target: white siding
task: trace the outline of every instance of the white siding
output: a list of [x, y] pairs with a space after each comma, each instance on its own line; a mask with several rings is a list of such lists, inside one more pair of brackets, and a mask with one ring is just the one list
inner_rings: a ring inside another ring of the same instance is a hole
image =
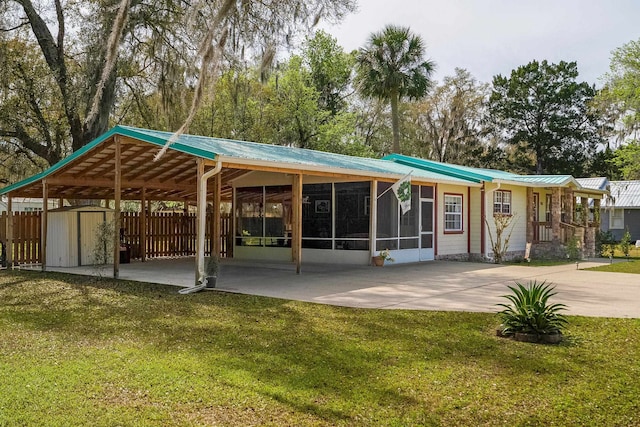
[[[437, 253], [436, 257], [447, 255], [468, 254], [468, 232], [469, 226], [468, 219], [468, 187], [444, 184], [437, 185], [437, 199], [436, 203], [437, 217]], [[462, 212], [463, 230], [459, 233], [444, 232], [444, 202], [445, 194], [450, 194], [461, 195], [463, 201]]]
[[491, 247], [491, 237], [495, 238], [495, 224], [493, 220], [493, 209], [494, 193], [496, 189], [511, 191], [511, 204], [512, 220], [504, 237], [511, 231], [511, 235], [507, 252], [520, 251], [524, 251], [526, 246], [526, 223], [527, 219], [526, 188], [517, 186], [505, 185], [498, 186], [494, 184], [487, 184], [485, 194], [485, 204], [487, 221], [486, 250], [486, 255], [492, 258], [493, 254]]

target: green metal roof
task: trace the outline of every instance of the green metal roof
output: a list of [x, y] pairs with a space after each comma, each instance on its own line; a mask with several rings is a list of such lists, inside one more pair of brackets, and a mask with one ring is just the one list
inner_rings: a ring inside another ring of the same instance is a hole
[[483, 182], [497, 182], [516, 185], [522, 185], [538, 187], [552, 186], [561, 187], [573, 184], [579, 189], [583, 188], [574, 177], [570, 175], [523, 175], [492, 169], [470, 167], [450, 164], [407, 156], [399, 154], [392, 154], [383, 157], [383, 159], [417, 168], [436, 172], [447, 175], [456, 177], [478, 183]]
[[563, 186], [572, 182], [579, 186], [579, 185], [571, 175], [515, 175], [511, 177], [497, 180], [502, 181], [511, 181], [511, 182], [537, 186]]
[[470, 167], [450, 164], [398, 154], [391, 154], [383, 157], [383, 160], [388, 160], [397, 163], [402, 164], [451, 176], [473, 182], [479, 183], [484, 181], [491, 182], [495, 179], [510, 179], [519, 175], [497, 170]]
[[38, 181], [50, 175], [79, 157], [80, 157], [101, 143], [115, 134], [118, 127], [114, 127], [109, 131], [94, 140], [69, 156], [63, 159], [44, 171], [26, 179], [0, 189], [0, 195], [6, 194], [14, 190], [28, 185]]
[[[210, 137], [182, 134], [170, 148], [213, 160], [218, 156], [230, 159], [242, 159], [250, 161], [258, 161], [262, 163], [271, 163], [275, 166], [282, 165], [294, 165], [304, 169], [309, 167], [368, 173], [403, 176], [412, 171], [412, 176], [429, 180], [451, 182], [468, 185], [467, 180], [425, 170], [419, 170], [401, 165], [395, 165], [387, 161], [379, 159], [351, 156], [294, 147]], [[159, 145], [164, 145], [174, 133], [123, 126], [117, 126], [119, 133], [134, 138]]]
[[[475, 182], [464, 177], [450, 174], [444, 174], [436, 170], [428, 170], [386, 160], [350, 156], [293, 147], [183, 134], [171, 145], [170, 149], [214, 161], [219, 156], [229, 161], [242, 160], [252, 163], [277, 167], [296, 167], [302, 170], [314, 170], [333, 171], [349, 174], [360, 174], [371, 176], [401, 177], [411, 173], [413, 177], [435, 182], [447, 182], [464, 185], [468, 185]], [[0, 189], [0, 194], [6, 194], [14, 190], [34, 183], [52, 174], [85, 154], [114, 135], [122, 135], [161, 147], [172, 137], [174, 133], [124, 126], [116, 126], [66, 158], [44, 171], [27, 179]]]
[[[220, 159], [231, 162], [237, 161], [249, 164], [288, 168], [312, 172], [321, 171], [368, 176], [393, 177], [398, 178], [411, 173], [414, 178], [435, 182], [447, 182], [456, 184], [477, 186], [483, 182], [497, 182], [531, 186], [565, 186], [572, 183], [579, 189], [583, 187], [570, 175], [520, 175], [499, 170], [478, 168], [450, 164], [397, 154], [392, 154], [379, 159], [357, 157], [293, 147], [183, 134], [171, 145], [169, 149], [211, 160]], [[171, 139], [174, 133], [124, 126], [116, 126], [47, 170], [15, 184], [0, 189], [0, 194], [5, 194], [43, 179], [82, 156], [114, 135], [122, 135], [154, 145], [159, 149]]]

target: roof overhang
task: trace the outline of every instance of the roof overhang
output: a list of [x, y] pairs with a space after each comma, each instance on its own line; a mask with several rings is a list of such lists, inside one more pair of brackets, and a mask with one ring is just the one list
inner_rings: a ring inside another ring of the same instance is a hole
[[[47, 186], [47, 197], [70, 199], [111, 199], [115, 197], [116, 142], [120, 145], [121, 193], [122, 200], [162, 200], [195, 201], [197, 191], [197, 159], [202, 159], [207, 167], [214, 167], [218, 161], [222, 163], [222, 198], [230, 198], [232, 189], [230, 182], [252, 171], [259, 171], [333, 177], [342, 179], [363, 180], [396, 181], [411, 172], [412, 168], [374, 159], [349, 158], [344, 163], [358, 168], [335, 167], [330, 164], [311, 164], [288, 159], [277, 161], [239, 156], [221, 155], [213, 151], [206, 144], [210, 139], [217, 144], [239, 144], [242, 149], [244, 142], [190, 136], [186, 135], [172, 143], [166, 153], [156, 160], [156, 155], [171, 137], [169, 133], [117, 126], [43, 172], [15, 184], [0, 189], [0, 194], [16, 197], [43, 198], [44, 182]], [[447, 183], [478, 187], [479, 183], [463, 182], [455, 177], [417, 171], [411, 178], [417, 184]], [[192, 141], [200, 139], [206, 142], [199, 146]], [[210, 179], [208, 192], [213, 193], [213, 183]], [[286, 147], [275, 146], [274, 150], [286, 151]], [[246, 143], [249, 148], [256, 147], [256, 143]], [[329, 153], [320, 153], [325, 157], [333, 155]], [[335, 155], [338, 160], [346, 158]], [[263, 144], [257, 144], [264, 150]]]

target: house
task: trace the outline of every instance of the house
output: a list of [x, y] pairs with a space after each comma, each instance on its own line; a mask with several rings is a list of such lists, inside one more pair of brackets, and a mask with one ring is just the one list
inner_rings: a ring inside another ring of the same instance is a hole
[[640, 180], [631, 181], [613, 181], [609, 182], [610, 192], [605, 198], [601, 209], [601, 227], [603, 231], [610, 231], [616, 241], [620, 241], [626, 229], [628, 229], [631, 235], [631, 240], [634, 241], [640, 240]]
[[[42, 211], [43, 207], [42, 200], [41, 198], [23, 198], [17, 197], [12, 199], [12, 212], [35, 212]], [[0, 199], [0, 213], [7, 212], [8, 208], [8, 198], [3, 196]], [[49, 208], [52, 209], [58, 206], [58, 201], [54, 200], [49, 200]]]
[[[44, 172], [0, 190], [0, 194], [11, 198], [20, 197], [114, 200], [116, 218], [120, 217], [120, 200], [137, 200], [143, 208], [151, 200], [181, 201], [197, 205], [196, 270], [201, 277], [205, 253], [206, 232], [211, 229], [210, 236], [221, 236], [220, 205], [231, 203], [231, 253], [234, 258], [294, 262], [299, 274], [302, 262], [369, 264], [372, 256], [387, 248], [398, 264], [439, 259], [484, 260], [494, 257], [490, 244], [496, 235], [495, 216], [510, 218], [508, 257], [524, 256], [528, 243], [532, 243], [534, 254], [558, 253], [569, 240], [576, 239], [587, 255], [594, 251], [597, 224], [576, 215], [576, 199], [586, 205], [588, 198], [598, 204], [606, 191], [586, 188], [571, 176], [526, 176], [500, 171], [447, 164], [396, 154], [379, 159], [361, 158], [297, 148], [181, 134], [161, 159], [153, 160], [159, 149], [172, 138], [172, 133], [122, 126], [117, 126]], [[411, 209], [403, 214], [391, 186], [410, 176]], [[140, 211], [138, 230], [148, 230], [145, 208]], [[5, 223], [4, 238], [11, 241], [15, 236], [9, 222]], [[212, 253], [220, 254], [221, 238], [212, 238]], [[146, 232], [140, 232], [141, 256], [145, 260]], [[47, 209], [42, 212], [42, 229], [47, 227]], [[50, 249], [45, 237], [41, 243], [43, 255]], [[114, 277], [118, 275], [118, 257], [114, 255]], [[209, 225], [206, 220], [207, 204], [213, 216]]]

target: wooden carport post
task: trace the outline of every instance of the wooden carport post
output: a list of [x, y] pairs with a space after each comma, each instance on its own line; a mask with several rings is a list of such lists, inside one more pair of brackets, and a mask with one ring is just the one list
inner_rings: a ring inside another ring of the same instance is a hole
[[142, 187], [141, 204], [140, 224], [139, 228], [140, 232], [140, 238], [139, 242], [140, 246], [141, 261], [144, 262], [146, 261], [146, 247], [147, 217], [146, 194], [146, 187]]
[[219, 257], [221, 252], [221, 215], [220, 211], [221, 191], [221, 185], [222, 175], [220, 174], [215, 177], [214, 186], [214, 201], [212, 214], [213, 224], [213, 232], [211, 238], [213, 241], [211, 247], [211, 256]]
[[206, 187], [203, 195], [201, 182], [203, 178], [205, 165], [203, 158], [197, 158], [196, 162], [197, 164], [197, 203], [196, 234], [196, 245], [195, 268], [195, 284], [198, 285], [200, 280], [200, 273], [203, 268], [204, 256], [204, 238], [205, 230], [201, 220], [203, 212], [201, 212], [202, 206], [206, 206]]
[[43, 179], [42, 183], [43, 187], [43, 208], [41, 218], [41, 249], [40, 253], [41, 261], [41, 267], [43, 272], [47, 271], [46, 270], [47, 244], [48, 220], [48, 187], [47, 180]]
[[120, 139], [118, 135], [114, 136], [115, 147], [114, 160], [114, 226], [113, 273], [114, 278], [119, 278], [120, 250], [120, 211], [121, 189], [121, 165], [120, 161], [121, 153]]
[[303, 174], [293, 174], [292, 197], [293, 218], [292, 233], [292, 254], [293, 260], [296, 264], [296, 274], [301, 274], [301, 263], [302, 221], [302, 204]]

